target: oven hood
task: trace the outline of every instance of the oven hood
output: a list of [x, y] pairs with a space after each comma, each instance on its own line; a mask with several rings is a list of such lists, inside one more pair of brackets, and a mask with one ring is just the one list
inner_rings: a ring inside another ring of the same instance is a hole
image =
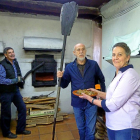
[[63, 41], [62, 39], [54, 38], [38, 37], [24, 37], [24, 45], [23, 49], [26, 51], [47, 51], [51, 52], [51, 51], [55, 52], [59, 52], [62, 51]]

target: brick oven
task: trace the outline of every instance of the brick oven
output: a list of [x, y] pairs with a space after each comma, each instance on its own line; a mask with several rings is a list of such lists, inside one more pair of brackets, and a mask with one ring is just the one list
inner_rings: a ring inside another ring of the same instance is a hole
[[33, 60], [32, 65], [32, 69], [34, 68], [43, 62], [44, 62], [44, 65], [43, 65], [35, 71], [32, 74], [32, 86], [37, 87], [42, 87], [47, 86], [45, 87], [51, 86], [55, 86], [57, 83], [57, 75], [56, 77], [57, 69], [57, 64], [55, 60], [54, 61], [54, 56], [52, 55], [42, 54], [40, 55], [35, 55], [35, 60]]

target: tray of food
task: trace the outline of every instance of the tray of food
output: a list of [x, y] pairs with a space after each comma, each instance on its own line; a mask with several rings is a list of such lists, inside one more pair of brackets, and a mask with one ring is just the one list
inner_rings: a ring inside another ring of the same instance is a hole
[[78, 89], [80, 90], [75, 90], [74, 89], [73, 94], [77, 96], [82, 96], [82, 93], [84, 93], [90, 96], [92, 96], [92, 97], [97, 95], [97, 93], [92, 91], [86, 90], [88, 89], [82, 89], [84, 90]]

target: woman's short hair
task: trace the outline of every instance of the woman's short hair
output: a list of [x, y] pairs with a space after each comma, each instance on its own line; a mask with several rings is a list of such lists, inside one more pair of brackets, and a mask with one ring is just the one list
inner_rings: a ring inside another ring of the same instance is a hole
[[131, 51], [129, 47], [128, 47], [126, 43], [122, 42], [118, 42], [120, 43], [116, 43], [113, 47], [112, 50], [116, 47], [120, 47], [124, 49], [127, 56], [131, 55]]
[[14, 49], [10, 47], [6, 47], [5, 49], [4, 47], [3, 54], [6, 54], [9, 49], [13, 49], [12, 50]]

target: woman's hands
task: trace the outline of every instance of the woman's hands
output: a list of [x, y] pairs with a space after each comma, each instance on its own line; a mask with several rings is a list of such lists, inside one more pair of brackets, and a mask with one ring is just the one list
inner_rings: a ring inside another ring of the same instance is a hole
[[100, 100], [99, 91], [93, 88], [88, 89], [86, 90], [90, 90], [96, 93], [97, 93], [96, 99], [97, 98], [99, 100]]
[[86, 89], [97, 93], [99, 92], [99, 91], [93, 88], [88, 88], [90, 89]]
[[[90, 96], [86, 94], [82, 93], [82, 96], [79, 96], [79, 98], [85, 99], [89, 101], [89, 102], [94, 104], [100, 107], [102, 107], [101, 104], [101, 100], [95, 99], [93, 103], [93, 98]], [[98, 92], [96, 93], [100, 94], [100, 92], [104, 94], [105, 94], [105, 93], [97, 90], [93, 88], [89, 88], [91, 89], [86, 89], [94, 92]], [[99, 97], [101, 96], [96, 96]]]
[[88, 88], [90, 89], [86, 89], [92, 91], [97, 93], [96, 99], [97, 98], [98, 99], [102, 98], [100, 99], [106, 99], [106, 93], [95, 89], [93, 88]]
[[82, 93], [82, 96], [78, 96], [83, 99], [87, 99], [87, 101], [89, 97], [90, 99], [90, 96], [86, 94]]
[[[99, 97], [98, 93], [101, 92], [93, 88], [90, 88], [86, 90], [92, 91], [96, 93], [97, 93], [97, 95], [96, 98], [100, 100], [100, 95]], [[89, 99], [93, 98], [92, 97], [86, 94], [82, 93], [82, 96], [79, 96], [80, 98], [89, 100]]]
[[[86, 94], [82, 93], [82, 96], [79, 96], [79, 98], [85, 99], [89, 101], [91, 101], [93, 98], [90, 96]], [[99, 91], [93, 88], [90, 88], [88, 89], [87, 90], [95, 92]]]

